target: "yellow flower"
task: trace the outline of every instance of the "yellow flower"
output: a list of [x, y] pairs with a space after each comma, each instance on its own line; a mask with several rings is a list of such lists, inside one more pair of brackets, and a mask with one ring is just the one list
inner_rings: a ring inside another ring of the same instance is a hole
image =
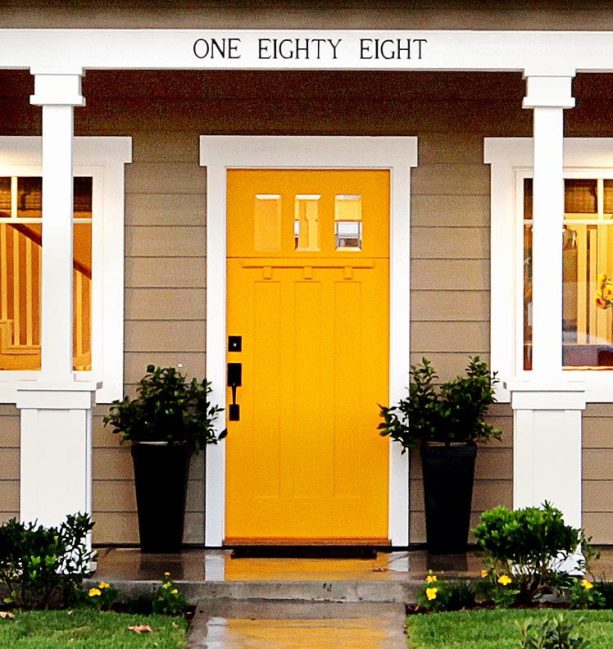
[[170, 593], [173, 595], [178, 595], [178, 590], [175, 588], [170, 591]]
[[437, 580], [437, 576], [433, 574], [429, 574], [426, 578], [425, 580], [427, 584], [435, 583]]
[[589, 581], [587, 579], [583, 579], [581, 582], [581, 586], [586, 590], [590, 590], [593, 588], [593, 584]]
[[102, 595], [101, 590], [98, 588], [93, 587], [89, 589], [88, 594], [89, 597], [98, 597]]
[[432, 600], [436, 599], [437, 595], [438, 589], [434, 587], [430, 588], [427, 588], [425, 592], [426, 592], [426, 596], [428, 601], [432, 601]]
[[110, 584], [104, 581], [102, 581], [98, 584], [98, 588], [102, 590], [110, 588]]
[[498, 578], [497, 582], [503, 586], [506, 586], [512, 583], [512, 579], [507, 575], [502, 575]]
[[163, 589], [167, 589], [172, 587], [172, 584], [169, 582], [165, 582], [162, 586]]
[[486, 578], [489, 574], [489, 571], [485, 569], [481, 570], [481, 576], [482, 578]]

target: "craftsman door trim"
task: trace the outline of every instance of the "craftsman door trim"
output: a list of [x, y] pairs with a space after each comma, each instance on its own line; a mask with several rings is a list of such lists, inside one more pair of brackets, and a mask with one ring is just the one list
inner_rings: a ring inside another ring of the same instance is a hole
[[[227, 252], [226, 208], [227, 168], [281, 169], [388, 169], [390, 173], [390, 312], [389, 387], [390, 404], [404, 395], [408, 381], [410, 332], [410, 170], [417, 165], [417, 137], [200, 136], [200, 164], [206, 167], [207, 231], [207, 298], [206, 373], [213, 386], [213, 401], [225, 404], [226, 336], [226, 274]], [[225, 531], [225, 443], [207, 447], [206, 473], [205, 544], [209, 547], [221, 547]], [[409, 541], [409, 503], [408, 454], [402, 454], [398, 444], [390, 444], [389, 467], [389, 538], [393, 546], [407, 546]], [[219, 421], [220, 428], [225, 427], [225, 418]]]

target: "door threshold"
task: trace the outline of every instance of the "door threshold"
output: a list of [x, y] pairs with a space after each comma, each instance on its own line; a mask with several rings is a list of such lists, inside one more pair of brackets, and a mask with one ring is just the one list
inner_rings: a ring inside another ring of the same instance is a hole
[[261, 539], [227, 538], [224, 543], [224, 547], [231, 549], [233, 558], [310, 558], [353, 559], [374, 559], [378, 550], [389, 550], [391, 544], [389, 540], [384, 538], [354, 539], [295, 539], [271, 538]]

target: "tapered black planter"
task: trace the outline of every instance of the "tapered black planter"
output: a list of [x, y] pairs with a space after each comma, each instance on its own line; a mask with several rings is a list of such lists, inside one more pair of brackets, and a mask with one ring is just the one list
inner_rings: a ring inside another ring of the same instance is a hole
[[151, 443], [135, 443], [132, 447], [141, 550], [146, 553], [172, 553], [180, 551], [182, 545], [190, 452], [186, 445], [174, 445]]
[[476, 444], [454, 446], [436, 445], [421, 445], [421, 454], [425, 503], [427, 546], [429, 552], [436, 554], [453, 554], [466, 552], [470, 520], [475, 461], [477, 450]]

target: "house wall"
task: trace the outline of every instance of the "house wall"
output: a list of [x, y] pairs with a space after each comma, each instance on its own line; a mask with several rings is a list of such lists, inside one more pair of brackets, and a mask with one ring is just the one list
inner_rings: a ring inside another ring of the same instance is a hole
[[[520, 109], [524, 86], [519, 74], [308, 73], [165, 73], [89, 72], [83, 83], [88, 107], [75, 110], [77, 135], [128, 135], [133, 138], [134, 161], [126, 171], [126, 392], [132, 393], [147, 364], [182, 365], [188, 373], [203, 376], [205, 365], [205, 171], [198, 166], [198, 135], [203, 134], [269, 134], [418, 135], [419, 165], [412, 174], [412, 361], [428, 355], [444, 380], [462, 371], [471, 353], [489, 359], [489, 168], [481, 163], [484, 136], [530, 136], [531, 112]], [[100, 423], [107, 407], [99, 406], [95, 410], [94, 495], [95, 543], [134, 543], [138, 540], [130, 454]], [[613, 475], [613, 407], [595, 404], [587, 410], [584, 448], [585, 526], [597, 543], [613, 543]], [[512, 412], [507, 404], [493, 407], [493, 418], [505, 431], [504, 440], [479, 451], [472, 523], [480, 512], [497, 504], [512, 505]], [[40, 133], [40, 111], [28, 105], [31, 81], [26, 72], [0, 73], [1, 135]], [[0, 516], [5, 518], [18, 512], [18, 415], [13, 407], [0, 405]], [[610, 110], [597, 99], [611, 90], [606, 78], [596, 76], [578, 82], [578, 108], [568, 113], [568, 134], [584, 135], [609, 134]], [[201, 457], [195, 461], [190, 482], [186, 541], [203, 541], [203, 471]], [[426, 540], [418, 461], [411, 460], [411, 542]]]

